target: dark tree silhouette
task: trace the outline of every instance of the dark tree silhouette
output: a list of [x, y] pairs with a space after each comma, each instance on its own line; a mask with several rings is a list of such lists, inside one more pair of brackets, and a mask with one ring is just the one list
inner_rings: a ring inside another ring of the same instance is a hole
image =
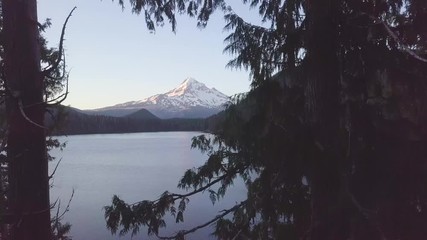
[[193, 146], [208, 153], [209, 157], [203, 166], [186, 172], [177, 186], [190, 191], [185, 194], [163, 193], [159, 199], [128, 204], [115, 195], [111, 206], [105, 207], [107, 226], [114, 232], [138, 232], [141, 226], [148, 226], [148, 233], [158, 235], [160, 227], [165, 227], [164, 216], [168, 211], [181, 222], [188, 198], [202, 192], [209, 192], [213, 203], [221, 198], [235, 178], [243, 178], [248, 190], [247, 199], [213, 218], [208, 222], [163, 239], [183, 239], [185, 235], [213, 223], [217, 224], [214, 233], [219, 239], [423, 239], [427, 232], [427, 192], [423, 185], [427, 181], [426, 124], [427, 117], [426, 98], [427, 30], [424, 23], [427, 19], [427, 2], [418, 0], [318, 1], [291, 0], [281, 1], [242, 0], [258, 10], [265, 22], [272, 23], [268, 28], [247, 23], [221, 0], [184, 1], [156, 1], [156, 8], [150, 8], [146, 1], [130, 1], [135, 13], [144, 13], [150, 29], [154, 29], [154, 23], [169, 19], [174, 27], [176, 13], [185, 13], [198, 17], [200, 25], [205, 25], [214, 9], [223, 10], [231, 34], [225, 39], [227, 46], [225, 50], [236, 55], [228, 66], [247, 68], [252, 74], [252, 90], [229, 107], [220, 119], [214, 139], [203, 136], [193, 139]]
[[5, 90], [8, 94], [6, 101], [8, 130], [7, 141], [7, 153], [9, 165], [9, 194], [10, 210], [13, 217], [11, 235], [11, 239], [49, 239], [51, 234], [50, 225], [49, 187], [48, 178], [48, 164], [46, 148], [45, 131], [43, 124], [45, 109], [43, 98], [44, 88], [43, 78], [40, 67], [40, 48], [36, 1], [29, 0], [23, 1], [14, 1], [4, 0], [2, 4], [4, 47], [4, 74]]
[[[6, 109], [5, 130], [2, 134], [2, 152], [6, 150], [6, 161], [2, 161], [2, 211], [1, 220], [2, 228], [1, 239], [52, 239], [52, 233], [57, 234], [59, 230], [58, 223], [51, 229], [49, 194], [48, 157], [47, 149], [61, 146], [58, 141], [51, 138], [46, 138], [49, 129], [44, 126], [44, 116], [46, 112], [46, 107], [52, 104], [58, 104], [66, 98], [67, 90], [62, 95], [63, 83], [67, 78], [63, 58], [62, 41], [65, 29], [65, 24], [61, 38], [61, 43], [58, 50], [46, 47], [46, 40], [38, 34], [51, 24], [48, 19], [43, 25], [38, 22], [36, 1], [29, 0], [21, 1], [15, 1], [3, 0], [1, 4], [1, 85], [2, 112]], [[48, 67], [41, 69], [41, 63]]]

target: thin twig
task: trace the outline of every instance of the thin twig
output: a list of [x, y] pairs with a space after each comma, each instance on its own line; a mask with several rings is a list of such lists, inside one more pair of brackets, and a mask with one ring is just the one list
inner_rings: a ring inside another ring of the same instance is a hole
[[53, 178], [54, 174], [55, 174], [58, 167], [62, 160], [62, 157], [57, 163], [52, 173], [49, 177], [49, 179]]
[[55, 205], [59, 202], [59, 198], [57, 198], [53, 204], [51, 204], [50, 208], [51, 210], [57, 206]]
[[238, 236], [239, 236], [243, 229], [244, 228], [241, 228], [232, 239], [232, 240], [236, 240]]
[[59, 222], [59, 213], [60, 209], [61, 201], [59, 200], [57, 209], [55, 217], [53, 220], [55, 222], [55, 226], [57, 226]]
[[61, 214], [59, 214], [60, 206], [60, 199], [58, 203], [57, 212], [55, 218], [54, 218], [50, 221], [54, 222], [52, 221], [58, 221], [62, 220], [63, 217], [68, 211], [69, 213], [71, 202], [74, 196], [75, 191], [73, 188], [72, 193], [66, 206], [64, 210]]
[[68, 212], [70, 208], [71, 202], [74, 196], [75, 191], [73, 188], [72, 193], [70, 197], [66, 207], [63, 212], [59, 217], [59, 219], [63, 219], [61, 218]]
[[9, 127], [6, 127], [6, 132], [5, 130], [4, 136], [0, 145], [0, 152], [2, 152], [6, 150], [6, 146], [9, 132]]

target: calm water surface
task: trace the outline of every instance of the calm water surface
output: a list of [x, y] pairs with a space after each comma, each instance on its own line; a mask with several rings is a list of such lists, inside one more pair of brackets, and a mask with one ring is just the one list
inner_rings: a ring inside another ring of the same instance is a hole
[[[104, 217], [103, 206], [110, 204], [112, 196], [116, 194], [129, 203], [147, 199], [152, 200], [157, 198], [166, 190], [180, 192], [176, 187], [179, 180], [185, 170], [202, 165], [208, 157], [195, 149], [191, 149], [191, 138], [202, 133], [188, 132], [161, 132], [159, 133], [109, 134], [95, 135], [80, 135], [64, 137], [59, 137], [60, 142], [67, 142], [67, 146], [63, 151], [55, 150], [50, 153], [58, 159], [50, 163], [50, 171], [52, 172], [58, 160], [63, 159], [56, 172], [51, 190], [51, 203], [60, 198], [63, 206], [65, 206], [74, 188], [75, 193], [71, 203], [70, 211], [66, 215], [64, 220], [72, 223], [71, 234], [74, 240], [107, 239], [131, 239], [129, 235], [121, 237], [112, 234], [106, 229]], [[180, 229], [187, 229], [205, 222], [217, 214], [219, 210], [231, 207], [245, 197], [246, 191], [242, 183], [237, 183], [229, 190], [227, 198], [214, 205], [210, 202], [208, 193], [190, 198], [187, 210], [184, 214], [185, 223], [175, 224], [173, 219], [169, 219], [167, 229], [161, 229], [161, 235], [171, 234]], [[211, 229], [198, 231], [186, 239], [210, 239]], [[139, 235], [133, 237], [133, 239], [148, 239], [145, 229], [141, 229]]]

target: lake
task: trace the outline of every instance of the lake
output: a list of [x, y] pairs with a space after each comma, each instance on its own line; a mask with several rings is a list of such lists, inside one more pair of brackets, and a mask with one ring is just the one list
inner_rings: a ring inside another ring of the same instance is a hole
[[[201, 153], [196, 149], [191, 149], [191, 138], [203, 133], [191, 132], [160, 132], [152, 133], [112, 134], [61, 136], [59, 140], [68, 144], [63, 151], [55, 150], [51, 151], [51, 155], [56, 157], [56, 160], [50, 163], [49, 167], [52, 172], [58, 160], [63, 158], [55, 174], [51, 191], [51, 202], [61, 198], [61, 206], [65, 207], [73, 190], [75, 191], [69, 211], [65, 216], [64, 221], [72, 224], [70, 236], [75, 240], [100, 239], [131, 239], [130, 235], [123, 236], [113, 235], [106, 229], [103, 206], [109, 205], [114, 194], [118, 195], [124, 200], [129, 203], [145, 200], [155, 200], [166, 190], [173, 192], [182, 192], [175, 187], [185, 170], [202, 165], [207, 160], [207, 156]], [[218, 211], [231, 207], [246, 197], [246, 190], [242, 182], [238, 182], [227, 192], [227, 197], [214, 205], [210, 201], [208, 193], [190, 198], [187, 210], [184, 214], [184, 223], [175, 224], [172, 218], [167, 219], [167, 229], [160, 229], [160, 235], [168, 235], [182, 229], [189, 229], [206, 221], [218, 214]], [[187, 239], [209, 239], [212, 229], [203, 229], [187, 237]], [[132, 239], [148, 239], [146, 229], [142, 228], [139, 234]]]

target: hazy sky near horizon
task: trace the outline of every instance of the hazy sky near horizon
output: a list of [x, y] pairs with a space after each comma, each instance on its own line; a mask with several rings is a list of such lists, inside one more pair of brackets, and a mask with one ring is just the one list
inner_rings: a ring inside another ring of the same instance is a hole
[[[213, 16], [205, 29], [198, 29], [196, 19], [179, 15], [176, 34], [172, 33], [170, 24], [166, 24], [162, 27], [157, 27], [156, 33], [150, 33], [147, 28], [143, 17], [131, 13], [129, 3], [122, 12], [116, 1], [104, 0], [38, 0], [38, 18], [41, 23], [47, 18], [51, 18], [52, 26], [44, 34], [51, 47], [57, 47], [63, 22], [73, 7], [77, 7], [67, 26], [65, 39], [66, 63], [70, 71], [69, 86], [69, 95], [64, 104], [83, 109], [92, 109], [145, 98], [156, 94], [165, 92], [177, 86], [187, 77], [192, 77], [208, 86], [213, 87], [228, 95], [249, 91], [249, 73], [244, 70], [229, 69], [225, 67], [232, 56], [228, 54], [223, 54], [224, 45], [223, 40], [229, 33], [222, 31], [225, 23], [220, 12]], [[249, 11], [247, 6], [241, 5], [239, 0], [230, 0], [235, 11], [244, 17], [257, 19], [257, 11]]]

